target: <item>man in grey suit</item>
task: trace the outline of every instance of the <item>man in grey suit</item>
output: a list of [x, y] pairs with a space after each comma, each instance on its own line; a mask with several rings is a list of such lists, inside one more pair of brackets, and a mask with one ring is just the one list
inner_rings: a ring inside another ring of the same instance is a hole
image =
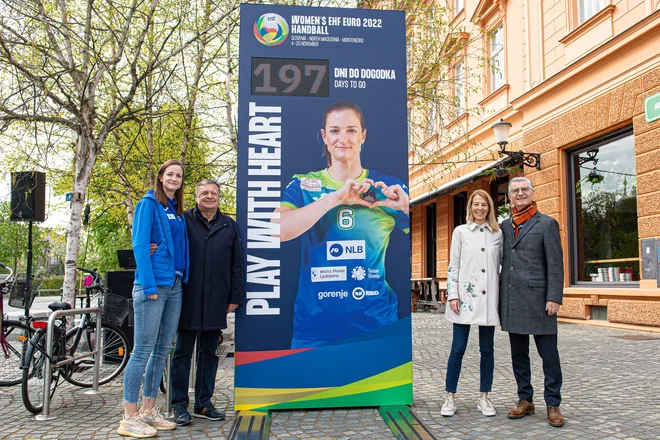
[[537, 211], [532, 182], [525, 177], [516, 177], [509, 182], [509, 195], [514, 207], [512, 217], [502, 222], [503, 240], [503, 258], [500, 279], [500, 315], [502, 330], [509, 332], [513, 369], [517, 384], [519, 401], [516, 407], [507, 414], [509, 419], [518, 419], [534, 413], [533, 394], [529, 353], [529, 336], [533, 335], [537, 349], [543, 361], [544, 381], [544, 392], [549, 424], [556, 427], [564, 426], [564, 418], [560, 411], [562, 375], [557, 345], [557, 315], [563, 296], [563, 260], [558, 221]]

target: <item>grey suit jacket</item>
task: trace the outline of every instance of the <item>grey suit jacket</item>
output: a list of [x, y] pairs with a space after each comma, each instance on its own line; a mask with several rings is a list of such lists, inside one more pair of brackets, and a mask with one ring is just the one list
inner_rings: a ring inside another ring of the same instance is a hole
[[510, 218], [502, 222], [501, 227], [503, 234], [503, 256], [500, 280], [500, 299], [499, 308], [502, 330], [513, 333], [526, 334], [557, 334], [557, 314], [550, 317], [545, 310], [546, 301], [553, 301], [561, 304], [563, 296], [563, 282], [564, 272], [563, 259], [558, 222], [552, 218], [538, 212], [535, 216], [527, 221], [516, 240]]

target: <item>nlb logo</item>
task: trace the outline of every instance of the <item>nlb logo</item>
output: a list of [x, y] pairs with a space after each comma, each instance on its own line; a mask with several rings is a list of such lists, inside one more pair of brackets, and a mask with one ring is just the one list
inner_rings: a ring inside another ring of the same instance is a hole
[[283, 43], [287, 38], [289, 34], [289, 27], [287, 21], [279, 15], [274, 13], [266, 13], [261, 16], [255, 21], [253, 29], [256, 39], [262, 44], [268, 46], [277, 46]]
[[339, 260], [362, 259], [366, 259], [366, 249], [364, 240], [349, 240], [345, 241], [331, 241], [327, 242], [327, 260]]
[[355, 287], [352, 292], [352, 295], [355, 300], [361, 300], [366, 296], [377, 296], [379, 295], [379, 291], [374, 291], [366, 290], [360, 287]]

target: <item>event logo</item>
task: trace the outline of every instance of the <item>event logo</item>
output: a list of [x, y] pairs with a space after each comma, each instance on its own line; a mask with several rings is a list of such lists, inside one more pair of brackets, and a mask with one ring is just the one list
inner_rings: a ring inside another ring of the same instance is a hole
[[262, 44], [268, 46], [277, 46], [283, 43], [287, 38], [289, 34], [289, 27], [287, 21], [279, 15], [274, 13], [268, 13], [262, 15], [255, 21], [253, 29], [256, 39]]
[[366, 259], [365, 240], [349, 240], [345, 241], [327, 241], [327, 260], [339, 260], [362, 259]]

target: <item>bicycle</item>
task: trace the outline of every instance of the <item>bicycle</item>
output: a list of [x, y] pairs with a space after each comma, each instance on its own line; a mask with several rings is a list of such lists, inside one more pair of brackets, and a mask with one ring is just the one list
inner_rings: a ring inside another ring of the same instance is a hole
[[[0, 284], [0, 386], [10, 386], [17, 385], [21, 382], [22, 374], [21, 367], [28, 340], [32, 337], [38, 328], [45, 328], [48, 323], [28, 315], [20, 320], [5, 319], [2, 300], [9, 295], [9, 306], [25, 309], [25, 299], [30, 300], [30, 305], [35, 295], [27, 294], [26, 282], [17, 280], [14, 276], [11, 268], [0, 262], [0, 267], [10, 271], [8, 275]], [[35, 293], [40, 286], [41, 282], [33, 282], [31, 290]]]
[[[118, 295], [113, 294], [103, 287], [101, 277], [97, 270], [77, 269], [92, 276], [93, 283], [85, 288], [85, 308], [92, 307], [92, 292], [99, 291], [96, 297], [102, 315], [101, 328], [101, 345], [98, 356], [101, 356], [98, 384], [102, 385], [111, 381], [121, 374], [127, 363], [130, 353], [130, 348], [127, 337], [119, 328], [129, 312], [128, 300]], [[83, 313], [77, 326], [67, 330], [67, 318], [64, 316], [57, 319], [53, 328], [53, 345], [51, 361], [50, 392], [51, 398], [62, 378], [73, 385], [90, 388], [93, 384], [93, 374], [95, 355], [73, 362], [62, 364], [66, 360], [83, 353], [94, 351], [96, 342], [96, 322], [89, 313]], [[21, 383], [23, 403], [27, 410], [35, 414], [41, 412], [43, 405], [43, 397], [45, 375], [44, 368], [47, 357], [46, 329], [38, 329], [31, 339], [26, 350]], [[48, 306], [52, 311], [72, 309], [71, 304], [64, 302], [56, 302]]]

